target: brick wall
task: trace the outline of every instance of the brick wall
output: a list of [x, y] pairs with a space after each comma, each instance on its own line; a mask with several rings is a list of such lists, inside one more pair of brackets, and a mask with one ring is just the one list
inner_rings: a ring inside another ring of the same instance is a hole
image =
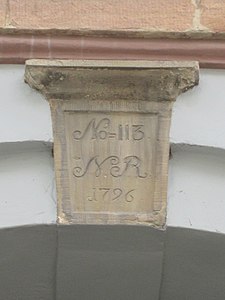
[[49, 30], [59, 30], [81, 32], [85, 31], [130, 32], [140, 35], [148, 34], [151, 35], [170, 34], [176, 32], [178, 36], [201, 34], [202, 36], [216, 34], [225, 35], [225, 0], [0, 0], [0, 28], [3, 32], [8, 31], [29, 31], [38, 30], [42, 31]]

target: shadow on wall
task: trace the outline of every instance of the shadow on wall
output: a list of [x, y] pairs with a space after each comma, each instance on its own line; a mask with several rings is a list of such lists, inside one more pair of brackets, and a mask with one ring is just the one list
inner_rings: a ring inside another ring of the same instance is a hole
[[225, 235], [188, 229], [170, 228], [165, 232], [142, 226], [78, 225], [65, 226], [49, 225], [38, 225], [4, 229], [0, 230], [0, 299], [9, 300], [49, 300], [53, 299], [64, 300], [80, 299], [85, 300], [113, 300], [117, 299], [130, 300], [179, 300], [183, 299], [200, 300], [219, 300], [224, 299], [225, 291], [225, 270], [224, 266], [225, 258]]

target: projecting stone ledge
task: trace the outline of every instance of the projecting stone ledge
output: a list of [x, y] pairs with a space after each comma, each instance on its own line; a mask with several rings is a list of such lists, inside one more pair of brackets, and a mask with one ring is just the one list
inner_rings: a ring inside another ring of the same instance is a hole
[[91, 61], [29, 60], [26, 64], [25, 80], [31, 87], [40, 91], [49, 101], [52, 114], [54, 138], [54, 153], [57, 188], [58, 210], [58, 222], [66, 224], [74, 223], [93, 224], [144, 224], [159, 228], [165, 228], [167, 196], [167, 183], [169, 144], [169, 133], [172, 105], [178, 95], [198, 84], [198, 64], [194, 62], [160, 62], [138, 61]]
[[194, 62], [160, 62], [138, 61], [81, 61], [59, 60], [28, 60], [26, 63], [25, 81], [33, 88], [37, 89], [48, 98], [57, 98], [68, 99], [85, 97], [85, 99], [108, 100], [116, 100], [120, 99], [127, 100], [141, 100], [156, 101], [175, 100], [178, 95], [195, 86], [198, 82], [198, 64]]

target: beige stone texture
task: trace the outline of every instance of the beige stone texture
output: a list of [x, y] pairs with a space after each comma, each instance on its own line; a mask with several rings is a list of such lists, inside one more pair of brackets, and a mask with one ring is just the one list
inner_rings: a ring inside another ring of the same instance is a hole
[[1, 33], [38, 33], [43, 32], [65, 34], [73, 34], [106, 36], [110, 35], [143, 37], [166, 37], [173, 38], [177, 37], [210, 38], [224, 38], [225, 34], [225, 2], [222, 0], [170, 0], [140, 0], [136, 1], [130, 0], [55, 0], [2, 0], [0, 3], [0, 29]]
[[92, 224], [136, 224], [149, 225], [161, 229], [165, 227], [167, 200], [167, 185], [169, 150], [169, 134], [172, 105], [178, 95], [198, 84], [198, 64], [193, 62], [160, 62], [138, 61], [68, 61], [28, 60], [26, 66], [25, 81], [32, 87], [43, 93], [50, 103], [53, 123], [54, 143], [54, 154], [57, 188], [58, 210], [58, 222], [65, 224], [75, 223]]
[[7, 10], [8, 12], [7, 5], [7, 0], [3, 0], [1, 1], [0, 2], [0, 27], [4, 27], [7, 21]]
[[225, 1], [223, 0], [201, 0], [200, 4], [201, 12], [201, 24], [205, 27], [210, 31], [215, 32], [225, 32]]
[[89, 30], [132, 30], [136, 31], [143, 30], [156, 31], [154, 30], [167, 31], [186, 31], [192, 29], [192, 23], [194, 12], [194, 6], [190, 0], [173, 0], [169, 1], [165, 0], [150, 1], [144, 0], [133, 1], [133, 0], [59, 0], [9, 0], [10, 16], [10, 22], [18, 29], [50, 29]]

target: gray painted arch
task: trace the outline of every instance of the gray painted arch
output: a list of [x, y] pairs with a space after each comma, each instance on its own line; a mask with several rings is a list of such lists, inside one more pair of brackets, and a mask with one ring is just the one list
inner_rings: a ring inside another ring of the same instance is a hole
[[73, 300], [77, 299], [88, 300], [178, 300], [182, 299], [193, 300], [223, 300], [225, 295], [225, 235], [194, 230], [168, 227], [166, 231], [161, 231], [143, 226], [91, 225], [74, 225], [68, 226], [46, 225], [38, 225], [0, 229], [0, 299], [9, 300]]

